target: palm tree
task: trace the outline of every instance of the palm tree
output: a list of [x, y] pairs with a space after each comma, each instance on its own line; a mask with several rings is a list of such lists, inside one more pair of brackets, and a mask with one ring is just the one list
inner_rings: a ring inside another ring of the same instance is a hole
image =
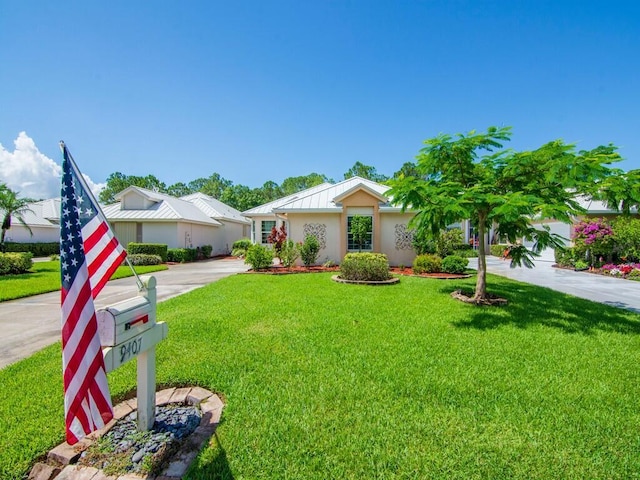
[[6, 231], [10, 229], [12, 217], [18, 220], [22, 225], [26, 227], [30, 234], [33, 235], [32, 231], [25, 221], [24, 216], [25, 212], [32, 212], [28, 205], [30, 200], [23, 198], [18, 198], [18, 194], [9, 188], [4, 184], [0, 184], [0, 215], [4, 215], [1, 228], [0, 245], [0, 251], [5, 252], [5, 239]]

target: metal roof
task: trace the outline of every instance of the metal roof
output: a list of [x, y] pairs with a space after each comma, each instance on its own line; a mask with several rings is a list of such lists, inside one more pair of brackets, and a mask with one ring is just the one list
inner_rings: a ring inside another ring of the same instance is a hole
[[192, 194], [181, 197], [181, 199], [192, 203], [199, 208], [209, 217], [218, 220], [247, 224], [252, 223], [237, 210], [214, 198], [201, 192], [197, 192]]
[[104, 215], [109, 221], [126, 220], [136, 221], [143, 220], [160, 222], [175, 221], [184, 221], [188, 222], [214, 226], [221, 226], [222, 224], [216, 220], [209, 217], [199, 208], [191, 202], [168, 195], [148, 190], [143, 188], [132, 186], [119, 193], [116, 198], [120, 199], [127, 193], [135, 192], [135, 194], [142, 196], [153, 202], [154, 202], [149, 209], [121, 209], [121, 202], [102, 207]]
[[254, 216], [267, 215], [273, 214], [274, 209], [286, 203], [294, 200], [320, 191], [334, 185], [330, 183], [324, 183], [310, 188], [282, 198], [267, 203], [253, 208], [243, 212], [243, 215], [250, 217]]
[[338, 211], [342, 209], [340, 201], [343, 197], [362, 189], [370, 193], [379, 198], [383, 206], [388, 206], [388, 202], [382, 200], [387, 198], [384, 193], [391, 187], [374, 182], [370, 180], [355, 176], [345, 180], [336, 184], [329, 184], [323, 189], [305, 194], [305, 192], [299, 192], [297, 197], [272, 208], [272, 213], [303, 212], [323, 212]]

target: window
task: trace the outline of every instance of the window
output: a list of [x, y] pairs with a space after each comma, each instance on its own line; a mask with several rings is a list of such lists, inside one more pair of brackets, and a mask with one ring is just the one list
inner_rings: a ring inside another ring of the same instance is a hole
[[[373, 220], [372, 216], [366, 215], [355, 215], [347, 217], [347, 250], [366, 251], [372, 251], [372, 246], [373, 229], [372, 226]], [[355, 222], [361, 222], [364, 226], [363, 230], [365, 231], [363, 238], [358, 238], [358, 236], [353, 234], [352, 229], [353, 218], [363, 219]]]
[[270, 234], [272, 230], [276, 225], [276, 221], [262, 221], [261, 224], [262, 224], [261, 237], [261, 243], [264, 244], [268, 244], [267, 239]]
[[143, 227], [142, 223], [136, 223], [136, 242], [138, 243], [142, 243], [143, 241]]

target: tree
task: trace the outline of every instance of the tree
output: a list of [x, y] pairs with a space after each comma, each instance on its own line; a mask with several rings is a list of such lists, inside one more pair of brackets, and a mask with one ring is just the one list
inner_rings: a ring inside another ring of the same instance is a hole
[[132, 176], [126, 175], [120, 172], [114, 172], [107, 179], [107, 186], [100, 192], [99, 197], [100, 201], [107, 204], [115, 202], [115, 195], [131, 186], [135, 186], [163, 193], [167, 193], [166, 185], [153, 175], [148, 175], [144, 177], [138, 176]]
[[415, 163], [411, 162], [405, 162], [402, 166], [398, 171], [394, 173], [393, 178], [396, 179], [403, 177], [413, 176], [414, 177], [419, 177], [418, 169]]
[[625, 172], [618, 170], [616, 175], [612, 175], [608, 177], [601, 182], [594, 185], [593, 198], [601, 200], [610, 208], [620, 212], [626, 216], [631, 215], [631, 208], [635, 208], [640, 211], [640, 169]]
[[229, 187], [233, 186], [233, 182], [224, 178], [219, 173], [213, 173], [207, 178], [199, 178], [188, 183], [189, 189], [193, 192], [201, 192], [220, 200], [224, 191]]
[[181, 182], [178, 182], [172, 185], [167, 188], [166, 193], [172, 196], [179, 197], [185, 196], [194, 193], [187, 185]]
[[244, 185], [233, 185], [226, 188], [219, 199], [222, 202], [242, 212], [264, 203], [262, 193], [260, 189], [252, 189]]
[[384, 175], [378, 174], [375, 167], [366, 165], [358, 161], [343, 175], [345, 180], [352, 177], [357, 176], [373, 181], [378, 182], [384, 182], [389, 179]]
[[323, 183], [332, 181], [324, 175], [316, 173], [312, 173], [306, 176], [288, 177], [282, 182], [281, 187], [283, 195], [287, 196]]
[[261, 188], [264, 199], [264, 203], [270, 202], [278, 199], [284, 196], [283, 193], [283, 189], [276, 183], [272, 181], [266, 181]]
[[[484, 133], [458, 134], [455, 138], [444, 134], [425, 141], [425, 146], [416, 158], [419, 176], [400, 177], [389, 181], [391, 188], [387, 193], [403, 210], [410, 209], [417, 211], [410, 225], [419, 230], [429, 230], [434, 236], [449, 225], [469, 218], [477, 225], [480, 241], [478, 251], [478, 268], [475, 294], [471, 300], [476, 303], [486, 303], [488, 299], [486, 288], [486, 260], [485, 235], [494, 224], [499, 238], [507, 238], [514, 246], [511, 250], [512, 266], [533, 266], [533, 259], [547, 246], [561, 246], [561, 237], [550, 233], [548, 227], [534, 225], [533, 220], [551, 219], [571, 223], [572, 216], [585, 212], [576, 199], [578, 195], [586, 193], [596, 184], [617, 172], [607, 166], [620, 159], [613, 145], [575, 153], [574, 146], [565, 144], [560, 140], [552, 141], [533, 151], [519, 152], [503, 149], [502, 143], [511, 139], [510, 127], [491, 127]], [[519, 243], [523, 239], [534, 242], [530, 251]]]
[[24, 216], [27, 212], [34, 213], [29, 207], [29, 199], [25, 198], [19, 198], [18, 193], [10, 189], [4, 184], [0, 184], [0, 213], [3, 217], [1, 228], [0, 245], [0, 251], [5, 252], [5, 239], [6, 233], [11, 227], [12, 217], [17, 220], [33, 235], [32, 231], [25, 221]]

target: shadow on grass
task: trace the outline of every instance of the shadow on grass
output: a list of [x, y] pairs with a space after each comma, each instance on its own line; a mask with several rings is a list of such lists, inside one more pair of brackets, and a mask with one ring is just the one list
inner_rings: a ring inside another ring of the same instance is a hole
[[[464, 320], [453, 322], [454, 326], [462, 328], [473, 328], [483, 330], [493, 329], [508, 325], [520, 328], [528, 328], [538, 326], [552, 327], [568, 333], [591, 334], [599, 332], [609, 332], [627, 334], [640, 334], [640, 315], [636, 313], [595, 302], [582, 299], [541, 287], [513, 281], [488, 279], [488, 292], [507, 299], [508, 305], [500, 307], [481, 307], [469, 305], [469, 313]], [[440, 292], [449, 294], [461, 286], [446, 285], [440, 288]], [[466, 284], [462, 289], [471, 293], [474, 288]]]
[[226, 452], [222, 446], [216, 431], [214, 433], [210, 445], [210, 449], [214, 451], [214, 455], [211, 459], [207, 459], [200, 467], [193, 469], [189, 472], [188, 478], [204, 478], [214, 480], [234, 480], [234, 477], [227, 460]]

